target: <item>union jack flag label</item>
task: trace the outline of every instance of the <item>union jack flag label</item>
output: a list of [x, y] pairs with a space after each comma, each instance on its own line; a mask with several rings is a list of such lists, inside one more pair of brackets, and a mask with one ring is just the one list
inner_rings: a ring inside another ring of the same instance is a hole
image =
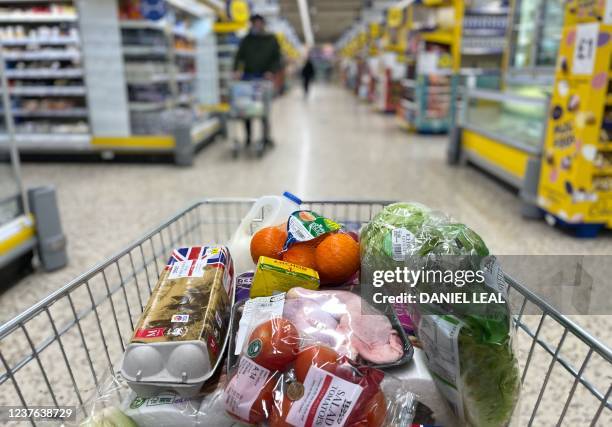
[[226, 250], [220, 247], [194, 246], [175, 249], [172, 254], [165, 268], [166, 270], [170, 270], [169, 275], [169, 279], [175, 279], [187, 277], [203, 277], [205, 266], [214, 266], [216, 267], [225, 266], [227, 262]]

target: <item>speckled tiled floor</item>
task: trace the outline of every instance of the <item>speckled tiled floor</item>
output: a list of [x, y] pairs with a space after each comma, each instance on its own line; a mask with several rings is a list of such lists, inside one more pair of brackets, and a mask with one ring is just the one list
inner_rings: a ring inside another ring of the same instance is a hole
[[[53, 184], [57, 187], [64, 228], [69, 242], [70, 266], [52, 274], [36, 273], [0, 295], [0, 320], [8, 319], [104, 258], [122, 247], [168, 216], [196, 199], [214, 196], [256, 196], [289, 190], [307, 199], [320, 198], [415, 200], [447, 212], [477, 230], [496, 254], [597, 254], [612, 255], [612, 236], [608, 234], [593, 240], [580, 240], [567, 236], [539, 221], [528, 221], [521, 218], [519, 201], [514, 193], [471, 167], [450, 168], [445, 161], [446, 137], [412, 136], [399, 129], [393, 117], [376, 114], [344, 90], [331, 86], [317, 86], [308, 102], [294, 91], [274, 104], [273, 131], [278, 145], [262, 159], [251, 158], [231, 159], [229, 144], [217, 142], [199, 154], [193, 168], [178, 168], [171, 165], [99, 164], [24, 164], [23, 177], [26, 185]], [[559, 412], [547, 402], [563, 401], [573, 380], [555, 367], [551, 375], [545, 396], [534, 425], [555, 425]], [[565, 419], [566, 425], [584, 425], [589, 413], [594, 413], [597, 406], [580, 385]], [[611, 321], [609, 316], [582, 316], [574, 319], [593, 333], [609, 342]], [[534, 380], [525, 388], [522, 399], [524, 411], [518, 425], [526, 425], [542, 381]], [[592, 376], [605, 394], [612, 377], [611, 367], [601, 360], [594, 360]], [[550, 358], [535, 351], [528, 378], [545, 375]], [[517, 345], [522, 361], [527, 358], [530, 342], [519, 337]], [[576, 367], [580, 362], [576, 343], [564, 345], [562, 352], [576, 357]], [[555, 343], [558, 328], [543, 329], [543, 336]], [[603, 425], [612, 423], [610, 411], [604, 409]]]

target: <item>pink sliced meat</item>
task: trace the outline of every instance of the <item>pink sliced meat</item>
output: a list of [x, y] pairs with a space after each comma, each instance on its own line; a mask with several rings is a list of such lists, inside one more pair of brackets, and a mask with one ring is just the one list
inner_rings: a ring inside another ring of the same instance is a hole
[[[302, 288], [293, 288], [287, 294], [286, 305], [290, 304], [289, 312], [301, 312], [301, 314], [289, 314], [297, 317], [296, 326], [300, 331], [299, 323], [312, 332], [313, 322], [320, 326], [316, 336], [324, 343], [330, 342], [330, 337], [335, 337], [332, 347], [350, 357], [357, 353], [364, 359], [374, 363], [381, 364], [391, 363], [400, 359], [403, 354], [403, 345], [399, 336], [392, 326], [388, 318], [373, 307], [363, 301], [360, 296], [351, 292], [337, 290], [313, 291]], [[323, 312], [338, 322], [333, 335], [328, 329], [322, 336], [319, 320], [325, 318], [324, 324], [330, 328], [333, 324], [325, 315], [317, 312], [316, 307]], [[293, 300], [302, 301], [301, 303], [291, 302]]]
[[[385, 364], [392, 363], [400, 359], [403, 355], [404, 350], [402, 342], [397, 333], [391, 326], [387, 318], [381, 315], [360, 315], [352, 317], [348, 315], [343, 317], [338, 327], [339, 330], [345, 331], [349, 335], [351, 345], [362, 358], [376, 364]], [[386, 322], [380, 320], [381, 316]]]
[[334, 348], [338, 347], [347, 338], [335, 332], [339, 323], [332, 316], [321, 309], [320, 305], [310, 299], [302, 298], [286, 299], [283, 311], [283, 317], [291, 321], [298, 330], [306, 342], [312, 341], [324, 344]]

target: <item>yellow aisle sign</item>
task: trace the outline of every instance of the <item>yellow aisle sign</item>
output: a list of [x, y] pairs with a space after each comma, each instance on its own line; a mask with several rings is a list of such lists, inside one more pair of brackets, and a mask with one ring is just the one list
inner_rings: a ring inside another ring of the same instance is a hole
[[230, 14], [233, 21], [243, 23], [248, 21], [250, 17], [250, 12], [248, 3], [244, 0], [232, 0], [230, 7]]

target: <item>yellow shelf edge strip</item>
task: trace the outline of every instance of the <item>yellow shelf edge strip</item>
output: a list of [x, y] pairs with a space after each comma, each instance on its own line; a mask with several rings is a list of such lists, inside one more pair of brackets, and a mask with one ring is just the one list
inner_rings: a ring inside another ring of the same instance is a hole
[[230, 21], [228, 22], [216, 22], [213, 26], [213, 31], [216, 33], [223, 33], [236, 32], [241, 30], [247, 28], [248, 22], [236, 22]]
[[144, 135], [142, 136], [116, 137], [93, 137], [91, 142], [93, 146], [102, 147], [140, 148], [166, 148], [171, 149], [175, 147], [175, 141], [173, 137], [168, 135]]
[[3, 256], [13, 249], [21, 245], [35, 236], [35, 227], [33, 217], [31, 216], [22, 216], [0, 228], [0, 256]]

